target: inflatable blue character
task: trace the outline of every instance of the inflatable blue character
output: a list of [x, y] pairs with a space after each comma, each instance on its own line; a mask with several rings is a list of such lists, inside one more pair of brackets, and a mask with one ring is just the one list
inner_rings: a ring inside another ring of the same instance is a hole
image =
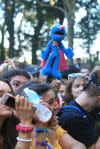
[[[51, 75], [53, 78], [57, 79], [61, 79], [62, 77], [62, 76], [59, 70], [59, 66], [61, 62], [61, 58], [62, 56], [64, 59], [64, 54], [71, 60], [74, 55], [73, 50], [72, 48], [68, 48], [66, 49], [61, 41], [64, 39], [65, 35], [65, 27], [62, 25], [54, 25], [51, 29], [50, 34], [51, 40], [49, 41], [45, 50], [42, 50], [42, 58], [43, 60], [41, 66], [43, 67], [40, 72], [41, 75], [43, 76], [47, 76]], [[67, 62], [63, 60], [62, 60], [63, 62]]]

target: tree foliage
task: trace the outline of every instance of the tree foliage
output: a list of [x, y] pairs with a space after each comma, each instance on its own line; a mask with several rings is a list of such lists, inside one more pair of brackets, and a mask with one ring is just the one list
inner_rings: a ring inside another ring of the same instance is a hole
[[[89, 54], [91, 60], [91, 52], [90, 50], [94, 40], [95, 40], [100, 27], [100, 6], [97, 1], [98, 0], [86, 0], [88, 1], [82, 0], [65, 0], [61, 1], [57, 0], [21, 0], [23, 1], [17, 0], [0, 0], [0, 9], [2, 13], [3, 22], [0, 22], [1, 39], [0, 48], [0, 57], [1, 62], [5, 59], [6, 53], [5, 55], [6, 49], [8, 50], [8, 57], [11, 57], [18, 56], [22, 55], [24, 50], [31, 52], [32, 54], [32, 63], [36, 65], [37, 61], [36, 51], [45, 47], [48, 39], [49, 37], [49, 31], [52, 24], [54, 24], [58, 18], [61, 24], [62, 24], [65, 17], [67, 18], [68, 24], [68, 45], [69, 47], [73, 47], [74, 43], [73, 42], [73, 37], [82, 39], [83, 43], [83, 47], [87, 50]], [[75, 13], [79, 11], [82, 7], [86, 13], [84, 17], [80, 19], [80, 22], [78, 22], [78, 27], [80, 28], [79, 32], [75, 32], [74, 29], [75, 24], [76, 26], [75, 17]], [[4, 42], [5, 38], [9, 40], [9, 48], [4, 47]]]
[[82, 40], [83, 42], [82, 47], [85, 48], [90, 57], [90, 62], [91, 60], [91, 52], [90, 50], [94, 40], [96, 39], [96, 35], [98, 34], [100, 27], [100, 5], [97, 0], [90, 0], [84, 1], [78, 0], [77, 4], [79, 5], [77, 5], [78, 9], [79, 9], [81, 5], [81, 9], [83, 7], [86, 12], [86, 15], [81, 19], [79, 23], [80, 30], [81, 31], [76, 33], [76, 37], [79, 38], [84, 39]]

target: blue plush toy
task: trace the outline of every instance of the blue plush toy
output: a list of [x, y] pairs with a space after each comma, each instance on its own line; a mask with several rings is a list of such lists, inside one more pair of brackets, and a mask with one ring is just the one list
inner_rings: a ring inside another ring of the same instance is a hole
[[41, 75], [45, 76], [49, 76], [49, 75], [53, 76], [53, 78], [57, 79], [61, 79], [62, 77], [61, 73], [60, 72], [58, 69], [60, 62], [60, 58], [62, 53], [64, 56], [64, 54], [70, 59], [74, 56], [73, 49], [71, 48], [66, 49], [62, 43], [61, 41], [64, 39], [65, 35], [65, 27], [62, 25], [54, 25], [51, 29], [50, 35], [51, 39], [47, 45], [46, 49], [44, 50], [42, 50], [42, 59], [43, 59], [42, 63], [42, 67], [43, 67], [40, 72], [41, 74]]

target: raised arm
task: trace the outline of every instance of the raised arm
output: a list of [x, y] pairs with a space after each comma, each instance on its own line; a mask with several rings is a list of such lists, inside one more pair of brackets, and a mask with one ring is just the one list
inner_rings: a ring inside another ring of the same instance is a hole
[[51, 48], [52, 40], [50, 40], [47, 45], [46, 49], [42, 50], [41, 55], [42, 55], [42, 59], [47, 60], [49, 54], [51, 50]]
[[[17, 96], [16, 99], [16, 114], [17, 116], [20, 120], [20, 124], [16, 126], [17, 131], [19, 131], [19, 134], [17, 138], [15, 139], [17, 139], [17, 143], [15, 149], [48, 149], [46, 148], [50, 145], [47, 143], [46, 136], [46, 135], [48, 131], [47, 124], [44, 124], [39, 121], [36, 115], [33, 111], [34, 111], [32, 105], [32, 103], [27, 101], [24, 97]], [[36, 123], [33, 127], [32, 122], [33, 117], [34, 117]]]
[[69, 59], [73, 59], [72, 58], [74, 55], [73, 49], [72, 48], [68, 48], [66, 49], [62, 43], [61, 41], [60, 43], [60, 47], [61, 49], [64, 53]]
[[16, 128], [19, 133], [18, 137], [15, 139], [17, 139], [17, 143], [15, 149], [30, 149], [31, 142], [32, 140], [31, 133], [33, 130], [32, 120], [33, 116], [32, 103], [27, 101], [24, 97], [16, 96], [16, 114], [17, 116], [20, 120], [20, 124], [16, 126]]

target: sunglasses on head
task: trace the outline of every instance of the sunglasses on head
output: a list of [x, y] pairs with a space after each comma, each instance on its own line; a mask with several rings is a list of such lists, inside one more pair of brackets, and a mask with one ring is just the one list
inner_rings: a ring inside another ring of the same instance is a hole
[[69, 74], [68, 77], [68, 81], [72, 80], [79, 77], [85, 77], [84, 73], [71, 73], [73, 74]]

